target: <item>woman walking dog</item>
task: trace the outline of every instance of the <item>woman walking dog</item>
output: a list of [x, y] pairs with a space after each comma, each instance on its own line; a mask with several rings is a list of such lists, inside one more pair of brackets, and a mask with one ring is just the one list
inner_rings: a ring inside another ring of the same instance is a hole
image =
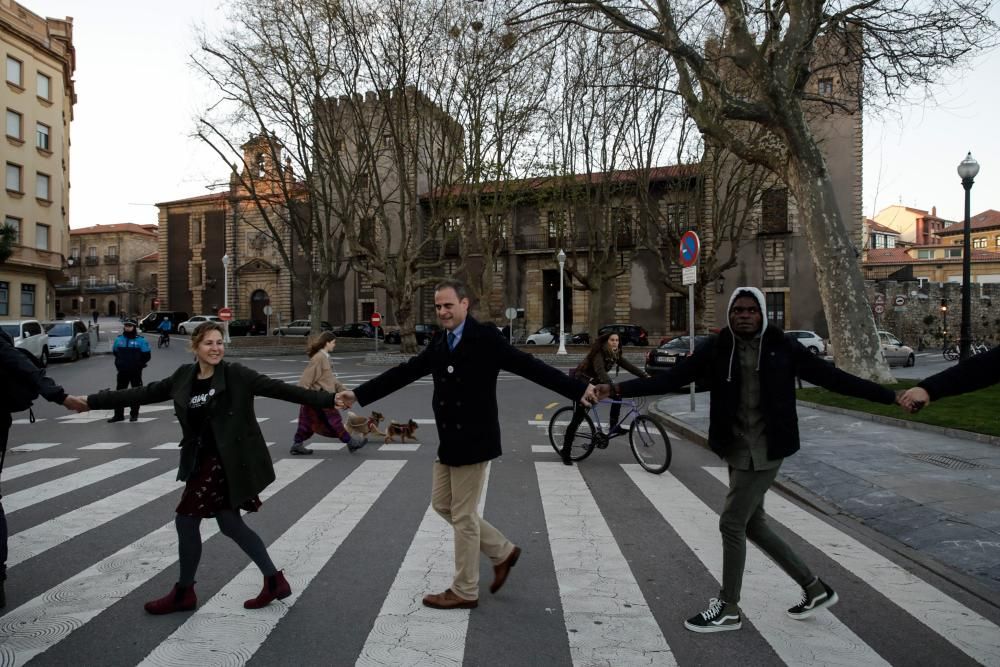
[[236, 542], [261, 570], [264, 580], [261, 594], [243, 603], [246, 609], [257, 609], [290, 595], [291, 589], [283, 573], [274, 566], [261, 539], [241, 518], [240, 511], [257, 511], [262, 504], [257, 495], [276, 479], [271, 458], [254, 413], [254, 397], [258, 395], [312, 406], [317, 409], [333, 405], [333, 395], [322, 391], [312, 391], [270, 378], [241, 365], [224, 361], [223, 329], [220, 323], [206, 322], [196, 327], [189, 345], [196, 358], [196, 363], [182, 365], [168, 378], [133, 389], [100, 392], [86, 397], [86, 409], [112, 409], [136, 403], [149, 404], [173, 399], [174, 409], [183, 432], [178, 479], [187, 482], [176, 510], [180, 574], [177, 583], [166, 596], [146, 603], [144, 608], [151, 614], [164, 614], [195, 609], [198, 604], [193, 585], [202, 550], [200, 524], [203, 518], [215, 518], [223, 534]]
[[[331, 437], [336, 437], [346, 444], [351, 453], [367, 444], [367, 437], [361, 438], [351, 435], [344, 426], [339, 412], [335, 407], [317, 408], [301, 404], [299, 414], [297, 428], [290, 451], [293, 455], [312, 455], [313, 450], [306, 448], [303, 443], [315, 434]], [[346, 389], [333, 372], [329, 355], [336, 346], [336, 336], [331, 332], [325, 331], [310, 339], [307, 345], [307, 354], [310, 360], [298, 382], [298, 386], [308, 389], [321, 389], [334, 394]]]

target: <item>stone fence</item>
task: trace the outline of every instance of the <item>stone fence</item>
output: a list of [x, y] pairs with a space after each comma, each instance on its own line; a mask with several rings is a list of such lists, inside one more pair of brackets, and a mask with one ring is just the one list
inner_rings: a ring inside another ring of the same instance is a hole
[[[884, 299], [884, 313], [874, 315], [879, 329], [892, 332], [905, 343], [917, 349], [928, 347], [941, 347], [945, 339], [958, 340], [962, 315], [962, 289], [959, 283], [949, 283], [878, 281], [866, 281], [866, 294], [868, 301], [874, 308], [878, 294]], [[970, 303], [972, 340], [984, 340], [992, 346], [1000, 344], [1000, 284], [991, 283], [971, 285]], [[942, 311], [942, 304], [947, 305], [947, 311]]]

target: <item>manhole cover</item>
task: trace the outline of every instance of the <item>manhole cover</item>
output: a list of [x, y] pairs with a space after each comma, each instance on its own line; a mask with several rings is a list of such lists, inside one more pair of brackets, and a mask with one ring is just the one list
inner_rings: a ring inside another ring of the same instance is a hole
[[953, 456], [938, 454], [933, 454], [925, 453], [923, 454], [912, 454], [911, 457], [917, 460], [946, 468], [959, 470], [966, 469], [977, 469], [986, 468], [987, 466]]

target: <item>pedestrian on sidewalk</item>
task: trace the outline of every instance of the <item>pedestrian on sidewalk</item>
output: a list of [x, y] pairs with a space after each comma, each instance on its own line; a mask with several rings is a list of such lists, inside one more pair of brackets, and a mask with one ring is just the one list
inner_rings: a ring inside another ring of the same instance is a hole
[[737, 287], [728, 303], [728, 326], [698, 347], [693, 354], [669, 370], [652, 378], [598, 387], [598, 395], [633, 396], [660, 394], [676, 390], [702, 377], [711, 387], [709, 415], [709, 447], [729, 464], [729, 488], [720, 521], [723, 546], [722, 588], [717, 598], [711, 598], [707, 609], [684, 622], [688, 630], [705, 633], [740, 629], [743, 615], [739, 607], [748, 537], [803, 588], [801, 601], [786, 611], [790, 617], [801, 620], [839, 601], [833, 589], [815, 575], [789, 546], [768, 527], [763, 500], [785, 458], [800, 449], [794, 380], [798, 374], [811, 383], [839, 393], [886, 404], [894, 403], [896, 397], [893, 391], [840, 370], [812, 354], [794, 338], [785, 335], [779, 327], [767, 324], [765, 296], [756, 287]]
[[291, 594], [290, 586], [282, 571], [276, 569], [262, 540], [241, 518], [240, 510], [252, 512], [262, 507], [258, 495], [276, 478], [271, 458], [255, 415], [254, 398], [258, 395], [320, 408], [333, 406], [334, 396], [326, 392], [307, 390], [266, 376], [239, 364], [224, 362], [223, 326], [217, 322], [200, 323], [191, 336], [190, 347], [197, 361], [180, 366], [170, 377], [136, 388], [87, 395], [83, 409], [117, 408], [134, 403], [148, 404], [171, 400], [182, 432], [178, 480], [187, 482], [176, 510], [180, 574], [177, 583], [166, 596], [144, 604], [149, 614], [163, 614], [194, 609], [198, 605], [193, 585], [202, 550], [200, 524], [203, 518], [215, 518], [222, 533], [237, 543], [262, 571], [264, 579], [261, 594], [244, 602], [246, 609], [257, 609]]
[[[367, 437], [360, 438], [351, 435], [344, 426], [339, 411], [334, 407], [327, 407], [319, 409], [306, 405], [300, 405], [298, 423], [290, 453], [294, 455], [311, 455], [313, 450], [306, 448], [303, 443], [315, 434], [338, 438], [347, 445], [349, 451], [353, 453], [367, 444]], [[310, 360], [298, 382], [298, 386], [308, 389], [321, 389], [334, 394], [346, 389], [333, 372], [330, 356], [336, 345], [336, 335], [329, 331], [324, 331], [310, 339], [307, 345], [307, 354]]]
[[[116, 338], [112, 347], [117, 374], [116, 381], [116, 390], [142, 386], [142, 371], [151, 358], [151, 350], [144, 336], [139, 335], [136, 321], [132, 319], [127, 319], [124, 324], [123, 333]], [[116, 408], [112, 418], [108, 419], [108, 423], [124, 421], [124, 405]], [[139, 414], [139, 402], [130, 405], [130, 422], [137, 422]]]
[[98, 323], [99, 315], [99, 311], [95, 309], [95, 310], [92, 311], [92, 320], [95, 325]]
[[934, 400], [978, 390], [1000, 382], [1000, 347], [996, 347], [985, 353], [972, 356], [945, 370], [922, 380], [915, 386], [904, 392], [900, 400], [900, 406], [914, 414]]
[[[68, 397], [64, 389], [46, 376], [38, 363], [33, 361], [25, 351], [16, 348], [13, 340], [6, 331], [0, 328], [0, 369], [3, 379], [0, 383], [0, 475], [2, 471], [12, 420], [12, 413], [30, 410], [33, 401], [41, 395], [50, 402], [61, 404], [73, 411], [85, 407], [83, 402], [73, 397]], [[0, 608], [6, 607], [5, 587], [8, 550], [8, 529], [3, 507], [0, 501]]]
[[425, 595], [423, 605], [440, 609], [473, 608], [479, 604], [479, 553], [485, 554], [493, 563], [494, 579], [489, 592], [499, 592], [522, 551], [477, 513], [488, 462], [502, 454], [497, 399], [497, 380], [500, 369], [514, 373], [574, 400], [595, 400], [592, 388], [508, 344], [493, 324], [479, 322], [468, 316], [469, 302], [465, 285], [456, 279], [437, 283], [434, 294], [436, 313], [442, 328], [419, 354], [352, 390], [337, 393], [337, 406], [345, 410], [354, 404], [367, 405], [432, 373], [434, 381], [433, 408], [440, 443], [433, 469], [431, 502], [435, 511], [453, 526], [455, 550], [455, 573], [452, 585], [445, 592]]
[[[613, 384], [609, 374], [613, 369], [617, 379], [620, 367], [638, 377], [645, 378], [650, 377], [646, 372], [638, 368], [626, 359], [621, 350], [619, 333], [600, 335], [592, 345], [585, 358], [575, 370], [575, 377], [590, 384]], [[575, 411], [570, 423], [567, 427], [560, 453], [564, 465], [574, 465], [571, 456], [571, 446], [578, 427], [586, 415], [587, 409], [577, 402]], [[621, 403], [616, 401], [612, 403], [608, 425], [610, 438], [627, 433], [618, 423], [621, 410]]]

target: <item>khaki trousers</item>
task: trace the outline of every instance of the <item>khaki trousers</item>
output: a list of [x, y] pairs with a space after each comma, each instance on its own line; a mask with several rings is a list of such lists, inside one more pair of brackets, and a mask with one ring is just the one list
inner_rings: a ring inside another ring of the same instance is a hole
[[478, 515], [478, 505], [485, 478], [487, 462], [460, 466], [448, 466], [435, 461], [433, 465], [432, 508], [454, 527], [455, 573], [451, 590], [462, 599], [475, 600], [479, 598], [479, 553], [484, 553], [495, 566], [509, 556], [514, 546], [502, 533]]

